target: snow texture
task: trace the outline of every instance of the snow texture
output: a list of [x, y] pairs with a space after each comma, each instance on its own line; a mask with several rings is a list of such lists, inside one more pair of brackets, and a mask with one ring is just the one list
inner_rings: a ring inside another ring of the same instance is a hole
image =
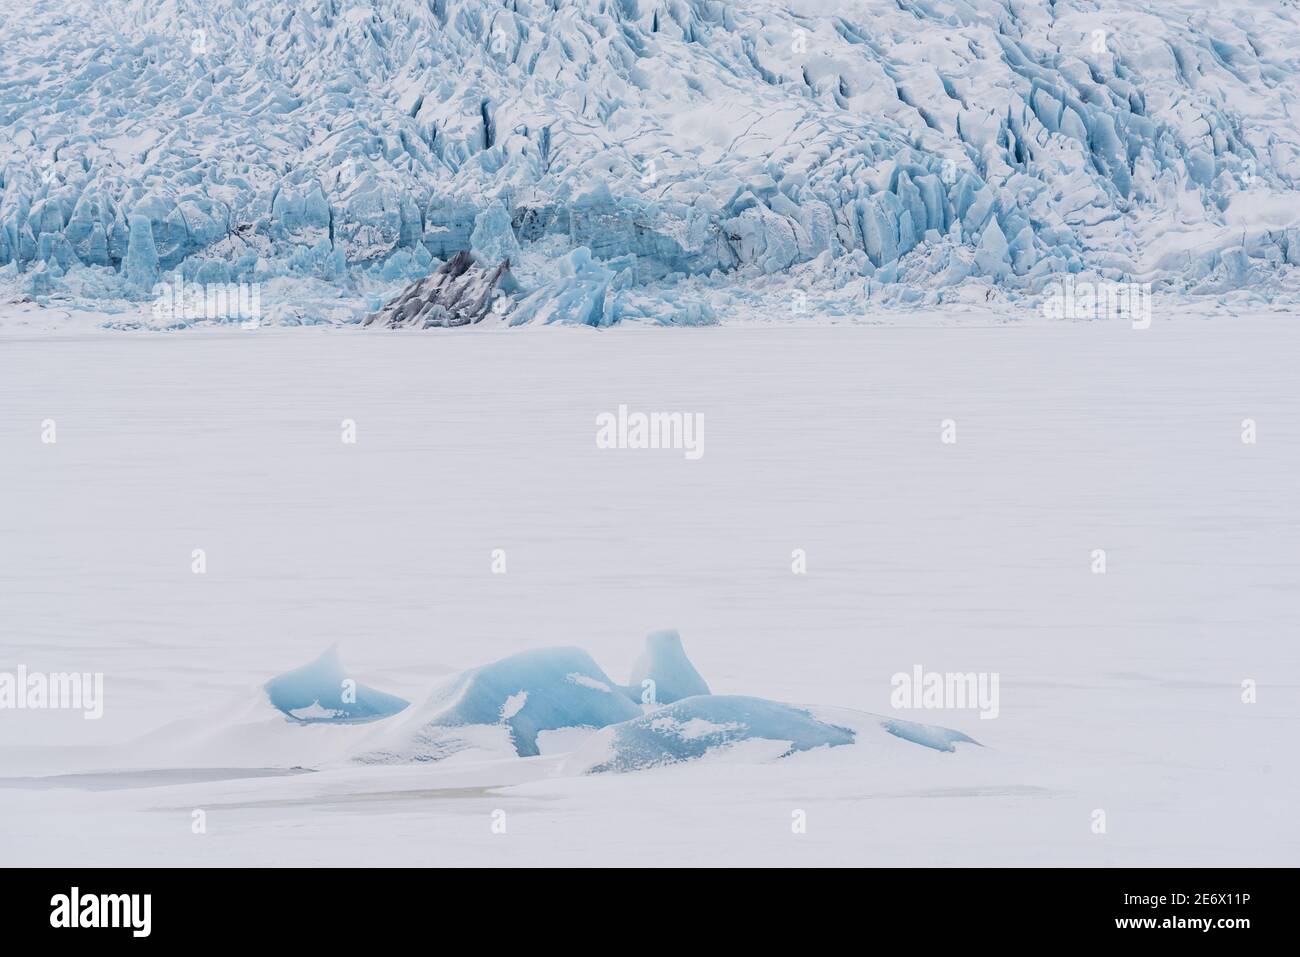
[[[1260, 300], [1295, 301], [1300, 250], [1300, 137], [1289, 96], [1300, 68], [1300, 10], [1268, 0], [1209, 6], [1189, 0], [1014, 3], [1009, 0], [782, 0], [735, 4], [688, 0], [358, 0], [173, 0], [35, 0], [0, 12], [6, 47], [0, 79], [0, 283], [35, 301], [109, 305], [147, 298], [159, 272], [268, 285], [269, 310], [278, 321], [317, 322], [340, 297], [358, 320], [398, 289], [466, 251], [483, 267], [509, 259], [524, 285], [502, 308], [512, 322], [708, 322], [745, 305], [745, 290], [777, 279], [818, 295], [844, 287], [855, 302], [939, 303], [980, 291], [1010, 300], [1036, 296], [1061, 273], [1150, 283], [1180, 295], [1226, 296], [1247, 288]], [[319, 302], [305, 317], [291, 303]]]

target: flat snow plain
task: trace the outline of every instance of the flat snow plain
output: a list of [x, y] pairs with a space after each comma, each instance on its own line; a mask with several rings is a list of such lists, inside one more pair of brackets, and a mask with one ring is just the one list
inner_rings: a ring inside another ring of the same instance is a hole
[[[0, 670], [103, 671], [106, 714], [96, 722], [62, 711], [0, 711], [0, 863], [28, 865], [544, 865], [548, 864], [1121, 865], [1300, 864], [1295, 745], [1300, 722], [1300, 381], [1300, 325], [1280, 316], [1160, 320], [1144, 331], [1119, 323], [1002, 322], [991, 316], [926, 327], [775, 323], [696, 329], [561, 329], [414, 333], [332, 328], [191, 331], [179, 334], [0, 331]], [[868, 711], [961, 729], [985, 745], [945, 755], [892, 739], [775, 759], [747, 748], [692, 764], [622, 775], [562, 776], [563, 737], [539, 758], [375, 767], [322, 759], [337, 728], [282, 727], [270, 742], [245, 732], [217, 759], [166, 726], [245, 708], [267, 677], [308, 661], [334, 642], [360, 681], [419, 701], [436, 681], [463, 668], [541, 645], [581, 645], [617, 680], [624, 680], [648, 630], [675, 627], [711, 690]], [[595, 415], [618, 408], [704, 413], [704, 455], [596, 448]], [[997, 672], [1001, 712], [892, 710], [889, 678], [918, 664], [931, 671]], [[491, 574], [491, 550], [505, 549], [507, 574]], [[206, 550], [207, 574], [191, 574], [193, 549]], [[795, 548], [807, 551], [807, 575], [790, 572]], [[341, 420], [356, 421], [357, 443], [341, 442]], [[1258, 703], [1242, 703], [1244, 679], [1258, 682]], [[940, 442], [942, 420], [955, 420], [957, 443]], [[56, 421], [57, 443], [40, 442], [45, 419]], [[1245, 418], [1256, 421], [1258, 442], [1241, 442]], [[1106, 575], [1091, 571], [1097, 548], [1106, 549]], [[206, 833], [192, 833], [195, 809], [206, 812]]]

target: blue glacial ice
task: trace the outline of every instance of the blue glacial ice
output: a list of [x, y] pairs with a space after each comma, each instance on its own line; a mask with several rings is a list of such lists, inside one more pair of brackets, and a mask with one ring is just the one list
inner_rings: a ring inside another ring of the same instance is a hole
[[410, 704], [405, 700], [358, 683], [347, 675], [340, 662], [337, 647], [332, 647], [316, 660], [268, 680], [263, 687], [272, 706], [292, 720], [305, 724], [328, 723], [340, 724], [369, 722], [389, 717], [403, 711]]
[[108, 8], [73, 0], [38, 0], [0, 10], [6, 53], [0, 66], [0, 284], [39, 302], [88, 304], [105, 312], [148, 300], [157, 273], [261, 283], [272, 321], [356, 321], [463, 251], [491, 269], [507, 258], [520, 284], [499, 311], [506, 323], [706, 323], [733, 312], [782, 311], [798, 293], [823, 311], [860, 315], [878, 305], [933, 305], [970, 299], [1029, 302], [1063, 273], [1151, 283], [1168, 295], [1300, 299], [1300, 134], [1289, 100], [1300, 65], [1300, 11], [1293, 4], [1209, 5], [1153, 13], [1140, 0], [1069, 0], [1027, 5], [1004, 0], [827, 5], [781, 0], [736, 4], [675, 0], [457, 0], [282, 3], [278, 0], [189, 0]]
[[585, 651], [577, 648], [543, 648], [513, 655], [493, 663], [469, 669], [432, 693], [423, 706], [404, 723], [397, 736], [408, 740], [394, 743], [390, 754], [418, 760], [428, 757], [421, 750], [425, 743], [443, 742], [439, 731], [484, 726], [502, 726], [507, 729], [514, 752], [522, 757], [539, 755], [538, 736], [541, 732], [581, 727], [600, 728], [639, 715], [642, 711], [599, 667]]
[[470, 238], [470, 247], [474, 259], [484, 267], [494, 267], [503, 262], [517, 262], [521, 254], [521, 249], [512, 227], [509, 214], [501, 203], [495, 203], [476, 215]]
[[893, 719], [846, 709], [813, 708], [753, 697], [726, 695], [699, 695], [652, 710], [635, 719], [607, 727], [583, 743], [566, 761], [565, 770], [575, 773], [627, 772], [672, 765], [726, 753], [746, 743], [767, 744], [766, 757], [780, 758], [816, 748], [849, 745], [870, 739], [878, 744], [882, 732], [931, 750], [952, 753], [961, 742], [978, 746], [978, 742], [963, 733], [946, 728]]
[[591, 773], [642, 770], [701, 758], [711, 751], [731, 747], [743, 741], [764, 740], [783, 743], [785, 755], [820, 747], [830, 747], [852, 744], [855, 739], [854, 731], [818, 720], [804, 709], [774, 701], [746, 696], [708, 694], [686, 698], [605, 730], [601, 737], [604, 755], [583, 769]]
[[632, 667], [629, 684], [629, 691], [637, 700], [652, 703], [670, 704], [682, 698], [711, 694], [708, 685], [687, 657], [679, 633], [674, 630], [661, 630], [647, 634], [645, 649]]

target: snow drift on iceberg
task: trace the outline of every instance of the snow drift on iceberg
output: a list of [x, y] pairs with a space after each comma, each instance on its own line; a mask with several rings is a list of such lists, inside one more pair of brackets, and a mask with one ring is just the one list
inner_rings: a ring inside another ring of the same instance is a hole
[[895, 719], [883, 719], [880, 724], [887, 732], [905, 740], [936, 750], [950, 752], [955, 751], [956, 744], [961, 743], [979, 744], [975, 740], [960, 732], [942, 727]]
[[743, 746], [766, 745], [746, 757], [779, 758], [822, 747], [836, 747], [861, 743], [879, 746], [883, 733], [938, 751], [953, 752], [957, 743], [979, 744], [966, 735], [950, 729], [894, 720], [863, 712], [800, 706], [755, 697], [728, 695], [700, 695], [683, 699], [631, 720], [605, 728], [585, 741], [564, 763], [566, 773], [592, 773], [637, 771], [726, 755]]
[[784, 755], [813, 748], [852, 744], [855, 736], [851, 730], [820, 721], [805, 710], [774, 701], [744, 696], [706, 694], [683, 699], [634, 719], [605, 729], [584, 745], [574, 763], [587, 773], [640, 770], [699, 758], [714, 750], [757, 739], [784, 743]]

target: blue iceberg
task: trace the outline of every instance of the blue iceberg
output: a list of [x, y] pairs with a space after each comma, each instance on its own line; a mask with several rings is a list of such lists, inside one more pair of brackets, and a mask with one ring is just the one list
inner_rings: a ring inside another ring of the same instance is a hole
[[[799, 706], [756, 697], [714, 694], [687, 657], [677, 630], [659, 630], [647, 635], [644, 651], [633, 667], [629, 687], [614, 683], [585, 650], [573, 647], [545, 648], [520, 653], [456, 674], [433, 692], [421, 708], [410, 712], [354, 758], [364, 763], [438, 761], [470, 748], [530, 758], [542, 753], [541, 733], [580, 729], [594, 730], [566, 761], [565, 767], [578, 773], [625, 772], [691, 761], [745, 742], [768, 742], [775, 747], [759, 747], [758, 758], [851, 744], [873, 735], [889, 735], [936, 751], [955, 752], [957, 743], [979, 744], [959, 731], [853, 711]], [[264, 687], [272, 705], [297, 724], [349, 724], [383, 719], [407, 709], [407, 701], [348, 680], [333, 647], [316, 661], [269, 680]]]
[[682, 698], [711, 694], [708, 685], [686, 656], [680, 636], [676, 630], [661, 630], [647, 634], [645, 650], [632, 667], [629, 692], [637, 700], [650, 704], [670, 704]]
[[401, 712], [410, 704], [405, 699], [359, 684], [347, 676], [340, 662], [337, 647], [332, 647], [313, 662], [275, 677], [266, 682], [264, 688], [272, 705], [292, 720], [302, 723], [360, 723], [382, 719]]
[[879, 731], [937, 751], [954, 752], [958, 743], [979, 744], [963, 733], [945, 728], [896, 720], [862, 712], [835, 709], [827, 712], [755, 697], [722, 695], [701, 695], [683, 699], [630, 720], [604, 729], [581, 747], [566, 764], [566, 769], [576, 773], [624, 772], [655, 768], [700, 759], [712, 752], [725, 750], [746, 741], [766, 741], [778, 744], [777, 758], [812, 749], [853, 744]]
[[539, 755], [537, 736], [542, 731], [579, 727], [603, 728], [641, 714], [640, 710], [602, 670], [584, 650], [564, 647], [539, 649], [514, 655], [464, 672], [430, 698], [417, 740], [427, 727], [452, 728], [479, 725], [503, 725], [508, 727], [516, 753], [522, 757]]
[[702, 757], [711, 750], [754, 739], [783, 742], [788, 746], [782, 756], [815, 748], [852, 744], [855, 738], [852, 730], [817, 720], [807, 709], [755, 697], [725, 695], [701, 695], [684, 699], [605, 730], [606, 751], [604, 756], [586, 768], [588, 773], [633, 771], [673, 764]]

